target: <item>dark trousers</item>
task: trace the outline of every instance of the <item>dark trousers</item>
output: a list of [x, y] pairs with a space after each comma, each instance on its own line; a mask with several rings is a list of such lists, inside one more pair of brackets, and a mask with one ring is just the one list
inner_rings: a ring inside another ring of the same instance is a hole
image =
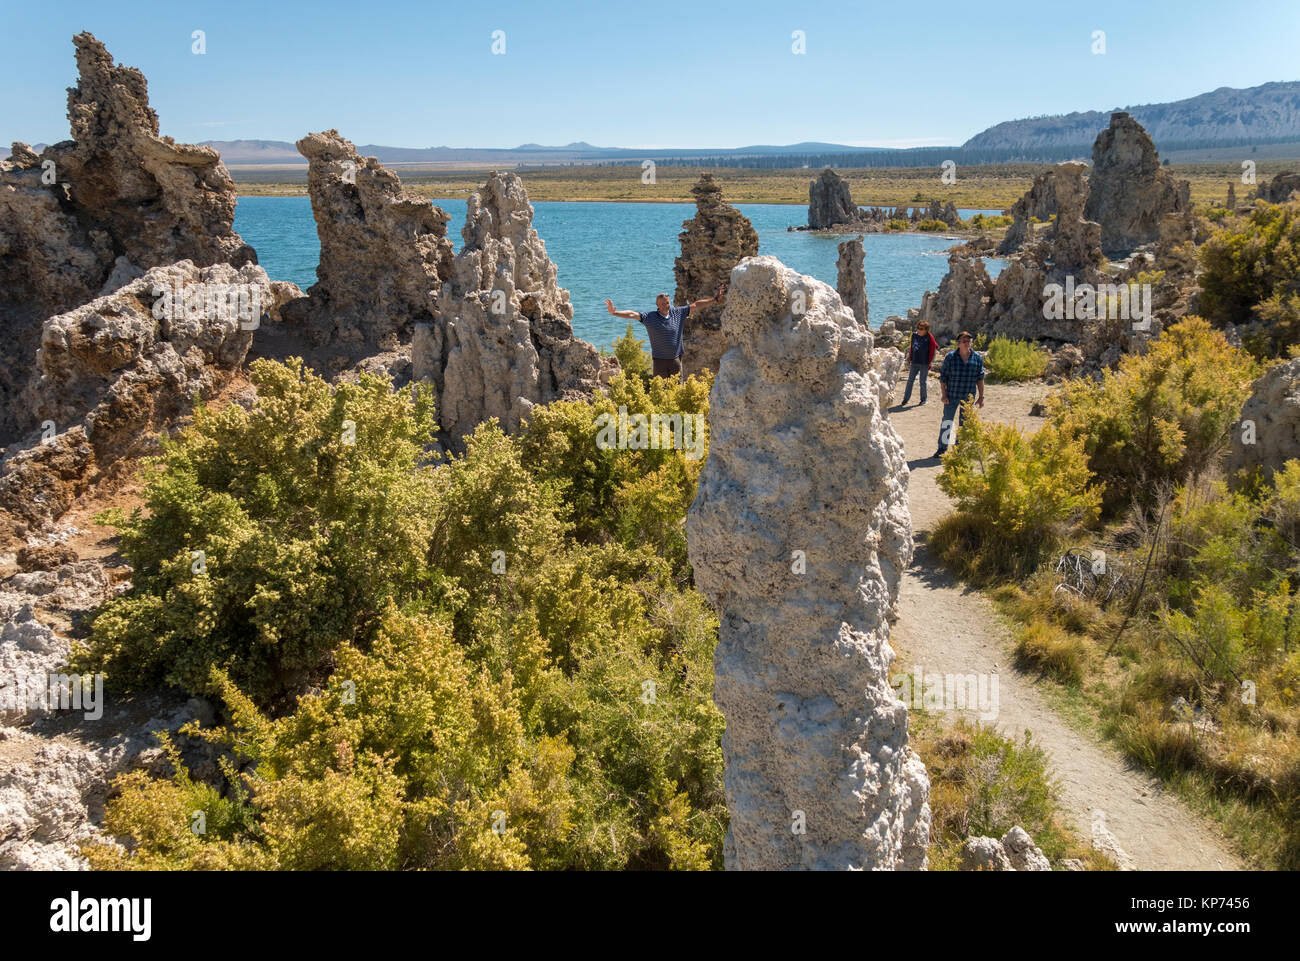
[[943, 409], [938, 447], [939, 452], [944, 452], [955, 441], [958, 426], [964, 421], [964, 412], [961, 407], [964, 402], [971, 399], [971, 397], [953, 399], [943, 405]]
[[670, 359], [656, 358], [652, 358], [653, 362], [653, 373], [655, 377], [669, 378], [680, 377], [681, 369], [681, 364], [679, 359], [674, 358]]
[[903, 407], [908, 404], [912, 393], [914, 383], [919, 373], [920, 379], [920, 400], [923, 405], [927, 400], [928, 365], [916, 363], [911, 363], [908, 378], [902, 403]]

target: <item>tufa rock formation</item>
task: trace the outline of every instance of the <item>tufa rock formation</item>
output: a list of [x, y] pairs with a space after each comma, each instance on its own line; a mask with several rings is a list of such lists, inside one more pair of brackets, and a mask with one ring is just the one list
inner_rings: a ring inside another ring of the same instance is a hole
[[397, 175], [383, 167], [375, 158], [361, 158], [352, 143], [333, 130], [307, 135], [296, 144], [299, 151], [309, 161], [308, 187], [321, 248], [316, 282], [305, 297], [287, 308], [286, 321], [300, 328], [312, 345], [323, 349], [335, 369], [374, 354], [399, 351], [411, 341], [414, 325], [433, 321], [437, 293], [451, 273], [453, 248], [446, 234], [447, 214], [424, 198], [405, 192]]
[[848, 183], [836, 174], [831, 168], [826, 167], [819, 176], [810, 183], [809, 196], [808, 225], [809, 229], [823, 229], [854, 222], [858, 219], [858, 209], [853, 203]]
[[1054, 272], [1081, 275], [1093, 272], [1106, 262], [1102, 252], [1102, 225], [1085, 218], [1085, 209], [1089, 197], [1088, 166], [1080, 162], [1065, 162], [1055, 168], [1054, 193], [1057, 210], [1054, 224], [1050, 237], [1049, 260]]
[[153, 452], [156, 436], [189, 411], [193, 398], [212, 398], [243, 364], [255, 330], [276, 305], [273, 286], [260, 266], [219, 264], [201, 268], [186, 261], [152, 270], [113, 293], [48, 320], [44, 325], [38, 373], [22, 398], [47, 429], [25, 447], [11, 452], [0, 467], [0, 507], [19, 535], [48, 525], [71, 505], [73, 499], [118, 461]]
[[982, 259], [966, 257], [959, 254], [951, 254], [949, 258], [949, 270], [941, 281], [937, 292], [927, 292], [923, 295], [920, 318], [928, 321], [935, 338], [951, 338], [965, 328], [977, 333], [988, 326], [990, 306], [994, 290], [994, 284]]
[[849, 307], [858, 323], [864, 327], [868, 327], [868, 300], [865, 287], [863, 236], [859, 235], [855, 238], [838, 243], [837, 278], [837, 290], [843, 303]]
[[1007, 255], [1017, 251], [1027, 242], [1031, 240], [1034, 232], [1034, 221], [1047, 222], [1057, 214], [1056, 187], [1058, 169], [1054, 168], [1035, 177], [1030, 189], [1009, 210], [1013, 221], [997, 250], [1000, 255]]
[[77, 86], [68, 90], [68, 113], [72, 139], [46, 148], [39, 156], [24, 144], [15, 143], [9, 161], [0, 161], [0, 333], [8, 344], [6, 362], [0, 365], [0, 443], [9, 443], [34, 426], [15, 396], [26, 387], [44, 319], [112, 291], [152, 267], [187, 259], [198, 265], [256, 263], [256, 255], [233, 230], [235, 188], [215, 149], [178, 143], [159, 134], [159, 119], [149, 105], [145, 78], [138, 69], [116, 65], [103, 45], [88, 32], [73, 37], [79, 74]]
[[904, 446], [887, 418], [888, 387], [873, 367], [871, 338], [829, 286], [790, 270], [772, 256], [746, 259], [733, 272], [722, 328], [727, 344], [710, 402], [710, 450], [687, 521], [688, 550], [698, 584], [720, 616], [720, 630], [715, 662], [715, 700], [727, 719], [723, 743], [729, 826], [724, 852], [728, 869], [923, 869], [929, 832], [928, 780], [923, 764], [907, 744], [907, 710], [889, 685], [889, 615], [912, 551]]
[[[679, 235], [681, 254], [675, 261], [674, 270], [676, 282], [675, 303], [680, 305], [699, 299], [712, 298], [727, 281], [733, 268], [744, 258], [758, 254], [758, 236], [748, 219], [735, 208], [723, 201], [721, 188], [709, 173], [704, 173], [692, 190], [696, 204], [696, 215], [683, 223], [683, 230]], [[720, 320], [724, 302], [711, 304], [690, 312], [683, 333], [683, 375], [689, 376], [702, 370], [716, 371], [724, 348]]]
[[83, 621], [116, 592], [115, 583], [126, 569], [106, 570], [100, 560], [76, 560], [74, 551], [54, 539], [19, 551], [20, 569], [0, 584], [0, 765], [0, 870], [75, 870], [87, 867], [78, 847], [88, 841], [110, 841], [98, 826], [116, 775], [142, 768], [164, 777], [172, 773], [154, 732], [170, 732], [192, 770], [200, 774], [216, 769], [216, 751], [179, 733], [181, 725], [197, 719], [210, 726], [215, 719], [210, 706], [198, 700], [185, 701], [166, 694], [141, 696], [122, 703], [102, 691], [94, 712], [60, 710], [48, 702], [49, 677], [65, 672], [71, 646], [67, 626]]
[[1272, 180], [1265, 184], [1261, 184], [1258, 189], [1258, 199], [1272, 203], [1284, 203], [1300, 192], [1300, 174], [1292, 172], [1283, 172], [1276, 175]]
[[1085, 214], [1086, 218], [1101, 224], [1102, 249], [1110, 256], [1126, 254], [1135, 248], [1158, 240], [1160, 223], [1165, 214], [1190, 211], [1190, 183], [1178, 180], [1161, 167], [1153, 142], [1144, 130], [1127, 112], [1112, 113], [1109, 127], [1098, 135], [1093, 148], [1093, 165]]
[[533, 210], [519, 177], [512, 173], [495, 172], [469, 200], [461, 253], [456, 254], [449, 279], [439, 293], [434, 321], [416, 324], [412, 349], [413, 378], [434, 384], [441, 424], [453, 448], [482, 421], [495, 416], [506, 431], [515, 431], [533, 404], [592, 393], [607, 374], [597, 349], [573, 336], [569, 293], [557, 284], [556, 269], [532, 224]]
[[1243, 405], [1239, 424], [1243, 429], [1248, 422], [1253, 423], [1253, 434], [1247, 430], [1233, 428], [1225, 469], [1231, 475], [1239, 471], [1260, 469], [1267, 480], [1289, 460], [1300, 457], [1300, 357], [1273, 366], [1255, 382], [1251, 395]]

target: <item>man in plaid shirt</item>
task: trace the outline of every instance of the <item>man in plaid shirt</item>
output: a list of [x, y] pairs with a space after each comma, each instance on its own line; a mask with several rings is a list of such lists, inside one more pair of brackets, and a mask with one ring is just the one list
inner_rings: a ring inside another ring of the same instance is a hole
[[973, 396], [977, 397], [976, 406], [982, 408], [984, 400], [984, 366], [982, 356], [972, 349], [972, 335], [967, 331], [962, 331], [958, 337], [958, 349], [949, 353], [944, 359], [939, 379], [942, 392], [943, 409], [938, 449], [934, 456], [940, 458], [955, 439], [958, 418], [964, 419], [960, 406]]

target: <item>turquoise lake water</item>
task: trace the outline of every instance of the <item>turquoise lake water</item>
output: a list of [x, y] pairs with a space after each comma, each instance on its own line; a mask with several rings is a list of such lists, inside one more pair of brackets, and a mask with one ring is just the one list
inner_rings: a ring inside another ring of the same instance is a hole
[[[618, 309], [651, 310], [658, 292], [674, 293], [673, 262], [680, 252], [678, 237], [683, 221], [694, 216], [694, 204], [570, 202], [536, 202], [534, 224], [557, 267], [559, 283], [570, 291], [576, 336], [605, 348], [624, 332], [627, 322], [608, 315], [603, 300], [609, 296]], [[877, 327], [891, 314], [905, 315], [908, 308], [919, 306], [924, 290], [936, 289], [947, 268], [946, 250], [957, 242], [942, 236], [911, 234], [866, 234], [864, 239], [866, 280], [871, 327]], [[234, 227], [257, 251], [260, 263], [273, 279], [293, 281], [305, 290], [313, 283], [320, 249], [308, 197], [243, 197], [238, 200]], [[806, 210], [803, 206], [742, 204], [737, 207], [749, 218], [759, 236], [759, 253], [774, 255], [792, 268], [835, 286], [838, 237], [787, 231], [787, 227], [805, 222]], [[459, 250], [466, 200], [437, 201], [450, 216], [449, 234]], [[989, 258], [989, 274], [996, 276], [1003, 262]], [[962, 210], [964, 218], [980, 211]]]

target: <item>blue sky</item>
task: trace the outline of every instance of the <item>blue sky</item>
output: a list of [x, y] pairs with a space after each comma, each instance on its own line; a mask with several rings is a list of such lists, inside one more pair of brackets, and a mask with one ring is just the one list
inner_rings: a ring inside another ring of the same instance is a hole
[[[294, 140], [309, 131], [335, 127], [356, 143], [498, 147], [583, 140], [602, 146], [724, 147], [812, 140], [888, 147], [959, 143], [995, 122], [1029, 116], [1173, 100], [1215, 89], [1300, 78], [1300, 0], [1179, 0], [1097, 0], [1087, 3], [920, 0], [864, 3], [780, 2], [495, 2], [486, 5], [427, 2], [244, 2], [204, 3], [59, 0], [55, 3], [4, 1], [0, 13], [0, 141], [53, 142], [67, 137], [65, 88], [76, 81], [71, 35], [85, 28], [97, 34], [118, 61], [143, 69], [164, 132], [184, 141], [254, 139]], [[191, 32], [205, 30], [207, 53], [193, 55]], [[1094, 30], [1106, 31], [1106, 54], [1092, 54]], [[505, 55], [491, 53], [494, 30], [505, 31]], [[793, 31], [805, 32], [806, 54], [792, 54]]]

